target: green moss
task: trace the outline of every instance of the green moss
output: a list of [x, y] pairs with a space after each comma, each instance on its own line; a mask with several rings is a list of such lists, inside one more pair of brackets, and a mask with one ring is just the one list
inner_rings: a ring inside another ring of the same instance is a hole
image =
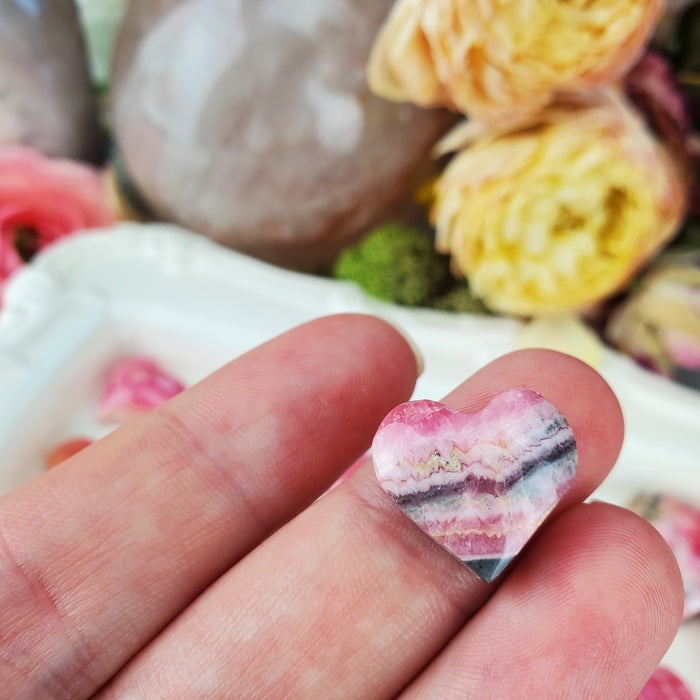
[[343, 251], [334, 265], [333, 274], [336, 278], [354, 281], [370, 294], [380, 299], [405, 306], [418, 306], [425, 305], [449, 289], [452, 279], [449, 269], [449, 258], [435, 252], [431, 237], [416, 229], [399, 224], [387, 224], [374, 230], [356, 245]]
[[476, 314], [485, 314], [489, 312], [481, 300], [474, 295], [466, 281], [456, 282], [451, 289], [445, 294], [435, 299], [431, 305], [433, 308], [446, 311], [471, 313]]
[[346, 249], [338, 258], [333, 269], [333, 277], [355, 282], [371, 295], [388, 302], [411, 307], [420, 306], [443, 310], [476, 313], [485, 313], [485, 307], [473, 294], [465, 280], [456, 281], [450, 272], [449, 256], [440, 254], [435, 251], [432, 237], [417, 229], [396, 223], [390, 223], [376, 228], [355, 246]]

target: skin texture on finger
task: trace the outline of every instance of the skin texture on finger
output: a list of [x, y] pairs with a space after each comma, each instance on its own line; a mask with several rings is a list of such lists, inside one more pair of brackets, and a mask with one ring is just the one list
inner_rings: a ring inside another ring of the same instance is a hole
[[483, 700], [580, 698], [634, 700], [670, 645], [682, 619], [683, 591], [676, 560], [659, 534], [647, 523], [629, 511], [602, 502], [575, 506], [560, 516], [531, 546], [512, 574], [493, 597], [400, 698], [404, 700], [478, 698]]
[[416, 359], [404, 339], [391, 326], [371, 317], [349, 315], [324, 318], [296, 329], [248, 353], [151, 414], [134, 421], [0, 502], [0, 671], [6, 696], [73, 700], [93, 693], [215, 578], [324, 491], [337, 475], [368, 447], [377, 424], [393, 405], [410, 397], [416, 375]]
[[[131, 663], [103, 693], [108, 698], [137, 697], [149, 688], [160, 688], [159, 697], [206, 698], [235, 697], [316, 698], [394, 697], [428, 663], [496, 588], [484, 583], [409, 521], [378, 484], [368, 462], [359, 471], [271, 537], [222, 578]], [[495, 361], [449, 396], [447, 402], [460, 408], [480, 409], [492, 395], [512, 386], [511, 380], [541, 393], [563, 412], [574, 430], [580, 450], [579, 474], [568, 497], [569, 503], [582, 500], [604, 478], [617, 457], [622, 437], [622, 421], [617, 401], [603, 380], [590, 367], [559, 353], [523, 351]]]

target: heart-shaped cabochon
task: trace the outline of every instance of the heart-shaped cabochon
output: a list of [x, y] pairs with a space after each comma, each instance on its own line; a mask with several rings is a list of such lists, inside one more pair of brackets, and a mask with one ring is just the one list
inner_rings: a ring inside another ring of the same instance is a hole
[[487, 582], [495, 579], [517, 554], [571, 486], [577, 466], [577, 448], [572, 430], [563, 415], [538, 393], [523, 389], [513, 389], [499, 394], [478, 414], [463, 414], [435, 401], [422, 400], [399, 405], [388, 414], [379, 427], [372, 444], [372, 455], [377, 476], [384, 490], [421, 529]]

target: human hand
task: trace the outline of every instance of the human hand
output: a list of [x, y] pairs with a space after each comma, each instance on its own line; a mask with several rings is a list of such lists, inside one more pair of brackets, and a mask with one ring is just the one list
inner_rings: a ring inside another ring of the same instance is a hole
[[610, 471], [621, 445], [623, 427], [619, 407], [609, 388], [593, 370], [570, 357], [546, 351], [523, 351], [501, 358], [474, 375], [444, 400], [448, 405], [469, 412], [480, 410], [495, 393], [515, 386], [534, 389], [562, 410], [578, 442], [579, 464], [573, 486], [515, 563], [493, 584], [484, 583], [415, 527], [381, 489], [368, 460], [335, 490], [316, 500], [367, 447], [383, 415], [412, 394], [417, 364], [407, 343], [379, 319], [340, 315], [304, 325], [244, 355], [157, 410], [135, 420], [0, 501], [0, 695], [10, 698], [191, 698], [463, 698], [635, 698], [670, 643], [680, 622], [684, 598], [677, 567], [669, 550], [652, 527], [628, 511], [604, 503], [581, 504]]

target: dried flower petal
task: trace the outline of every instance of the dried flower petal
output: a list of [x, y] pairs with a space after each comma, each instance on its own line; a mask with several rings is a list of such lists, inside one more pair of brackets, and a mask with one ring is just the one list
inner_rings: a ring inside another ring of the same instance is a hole
[[599, 367], [603, 359], [604, 347], [598, 335], [581, 318], [578, 314], [566, 313], [550, 314], [532, 319], [522, 326], [515, 339], [515, 349], [534, 348], [546, 348], [565, 353], [577, 358], [595, 368]]
[[605, 334], [610, 342], [645, 365], [665, 375], [689, 382], [695, 375], [695, 383], [700, 389], [700, 249], [677, 254], [668, 254], [661, 258], [643, 275], [636, 288], [613, 313], [605, 329]]
[[697, 206], [694, 190], [698, 185], [694, 174], [695, 142], [691, 130], [690, 105], [677, 80], [671, 63], [660, 53], [648, 51], [625, 78], [624, 87], [626, 94], [645, 117], [648, 124], [669, 149], [682, 172], [687, 185], [686, 189], [691, 210]]
[[624, 85], [625, 91], [637, 108], [642, 112], [653, 129], [666, 142], [684, 144], [689, 134], [691, 125], [688, 107], [679, 86], [676, 81], [672, 66], [668, 60], [659, 53], [648, 51], [625, 78]]
[[516, 132], [487, 131], [454, 157], [437, 183], [437, 198], [431, 214], [437, 230], [437, 244], [442, 251], [451, 253], [454, 267], [468, 278], [472, 290], [494, 311], [525, 315], [584, 308], [618, 291], [645, 262], [675, 234], [685, 212], [685, 186], [679, 170], [666, 149], [655, 138], [636, 111], [617, 91], [610, 90], [585, 98], [554, 104], [541, 113], [537, 123]]
[[499, 0], [399, 0], [379, 34], [370, 59], [368, 75], [371, 88], [378, 94], [396, 101], [411, 101], [424, 106], [449, 106], [492, 126], [522, 124], [559, 95], [588, 92], [621, 77], [638, 59], [663, 9], [662, 0], [604, 0], [593, 3], [571, 2], [503, 2]]

